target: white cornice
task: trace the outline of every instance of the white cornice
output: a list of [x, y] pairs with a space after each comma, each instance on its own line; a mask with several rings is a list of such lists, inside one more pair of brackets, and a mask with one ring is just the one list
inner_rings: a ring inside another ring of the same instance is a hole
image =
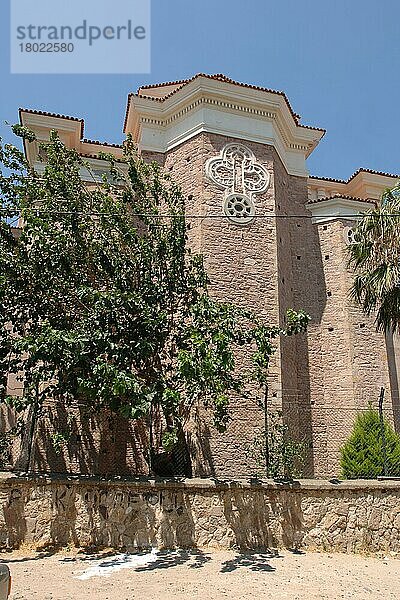
[[32, 113], [21, 111], [21, 123], [35, 133], [37, 141], [25, 144], [27, 159], [32, 165], [37, 160], [38, 152], [38, 142], [49, 140], [49, 134], [51, 130], [57, 130], [62, 141], [70, 148], [78, 148], [80, 143], [82, 122], [74, 119], [68, 119], [60, 117]]
[[58, 117], [50, 115], [38, 114], [22, 111], [21, 113], [23, 124], [28, 127], [37, 128], [43, 128], [48, 129], [50, 124], [55, 129], [65, 131], [79, 135], [80, 140], [81, 126], [81, 121], [70, 118]]
[[25, 142], [26, 155], [30, 164], [35, 165], [42, 164], [38, 162], [39, 146], [40, 142], [49, 142], [50, 130], [56, 130], [63, 143], [69, 148], [74, 149], [80, 154], [85, 157], [90, 154], [95, 155], [101, 152], [111, 154], [118, 158], [122, 157], [123, 151], [121, 147], [111, 145], [91, 140], [81, 139], [83, 131], [83, 121], [74, 118], [70, 118], [48, 114], [40, 114], [27, 111], [21, 111], [21, 123], [34, 132], [36, 136], [36, 141], [29, 143]]
[[384, 190], [388, 188], [392, 188], [399, 182], [400, 178], [383, 173], [366, 171], [361, 170], [353, 175], [348, 181], [331, 180], [325, 179], [309, 178], [308, 183], [309, 194], [312, 199], [323, 196], [328, 197], [337, 193], [358, 198], [379, 200]]
[[343, 197], [335, 197], [333, 198], [329, 198], [316, 202], [310, 202], [305, 206], [312, 213], [312, 222], [316, 224], [324, 223], [338, 219], [357, 220], [367, 211], [374, 208], [375, 204], [373, 202], [351, 199]]
[[244, 88], [228, 83], [206, 78], [199, 77], [162, 101], [143, 96], [132, 96], [127, 121], [127, 132], [130, 132], [143, 150], [160, 152], [166, 152], [201, 132], [214, 133], [274, 146], [289, 173], [301, 176], [308, 176], [305, 164], [306, 158], [316, 146], [323, 134], [321, 130], [309, 129], [296, 124], [283, 96], [269, 92]]
[[68, 119], [61, 117], [56, 117], [48, 115], [34, 114], [27, 112], [21, 112], [21, 118], [22, 124], [36, 133], [38, 138], [43, 140], [48, 139], [48, 132], [53, 129], [67, 136], [74, 145], [80, 142], [81, 136], [81, 122], [74, 119]]
[[[110, 165], [108, 161], [93, 157], [82, 157], [89, 167], [84, 166], [80, 167], [80, 175], [82, 180], [88, 183], [96, 183], [102, 181], [102, 174], [110, 172]], [[46, 166], [44, 162], [34, 161], [33, 166], [34, 170], [39, 174], [43, 174]], [[117, 169], [121, 169], [121, 173], [126, 173], [127, 170], [125, 164], [117, 165]]]

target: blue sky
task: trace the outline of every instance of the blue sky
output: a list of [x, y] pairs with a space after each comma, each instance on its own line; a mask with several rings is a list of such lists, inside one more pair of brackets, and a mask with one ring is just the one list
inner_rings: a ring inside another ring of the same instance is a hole
[[9, 68], [9, 23], [8, 0], [2, 0], [0, 10], [0, 133], [10, 140], [9, 129], [3, 126], [4, 121], [17, 122], [17, 107], [36, 108], [85, 118], [85, 137], [120, 143], [127, 94], [141, 85], [189, 77], [197, 72], [221, 73], [240, 81], [285, 91], [295, 111], [302, 115], [302, 123], [327, 128], [327, 134], [307, 163], [311, 174], [333, 177], [346, 178], [360, 166], [400, 174], [400, 131], [399, 108], [400, 86], [400, 2], [393, 0], [281, 0], [152, 0], [152, 70], [150, 75], [49, 75], [11, 75]]

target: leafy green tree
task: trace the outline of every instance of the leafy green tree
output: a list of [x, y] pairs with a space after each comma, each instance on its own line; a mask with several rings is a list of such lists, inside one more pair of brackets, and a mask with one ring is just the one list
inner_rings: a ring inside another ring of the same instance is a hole
[[[250, 383], [264, 385], [275, 338], [304, 331], [310, 318], [302, 312], [289, 311], [285, 327], [267, 325], [254, 313], [211, 298], [207, 290], [208, 282], [201, 255], [191, 254], [187, 241], [184, 198], [180, 189], [157, 164], [147, 164], [137, 156], [131, 139], [126, 141], [123, 160], [116, 161], [108, 155], [109, 174], [87, 186], [82, 180], [82, 169], [90, 169], [82, 157], [64, 146], [56, 132], [52, 132], [49, 143], [40, 147], [47, 160], [41, 174], [31, 168], [20, 151], [9, 145], [0, 146], [0, 192], [3, 202], [0, 245], [0, 372], [3, 384], [3, 399], [20, 411], [30, 407], [32, 423], [41, 417], [43, 403], [50, 400], [68, 407], [78, 400], [93, 411], [110, 410], [129, 419], [145, 419], [149, 426], [149, 444], [151, 448], [151, 418], [155, 410], [161, 411], [166, 422], [165, 447], [170, 451], [184, 441], [184, 431], [193, 408], [199, 401], [212, 408], [215, 428], [224, 432], [229, 420], [229, 396], [233, 393], [244, 394]], [[25, 389], [22, 399], [5, 397], [5, 380], [8, 372], [18, 373]], [[246, 372], [239, 372], [234, 361], [240, 348], [252, 356], [253, 367]], [[21, 214], [23, 228], [18, 239], [12, 235], [9, 220]], [[14, 133], [34, 142], [34, 134], [19, 126], [14, 126]]]
[[[358, 478], [364, 478], [371, 479], [384, 474], [384, 444], [381, 423], [378, 411], [370, 409], [357, 416], [353, 431], [348, 440], [341, 450], [341, 464], [342, 476], [347, 479]], [[400, 436], [393, 429], [389, 422], [384, 418], [384, 435], [385, 439], [387, 475], [400, 476]]]
[[376, 314], [376, 324], [378, 330], [399, 330], [400, 318], [400, 184], [394, 188], [385, 191], [377, 208], [368, 212], [361, 220], [355, 229], [354, 242], [349, 247], [349, 263], [353, 267], [355, 274], [354, 282], [352, 288], [352, 296], [367, 314]]

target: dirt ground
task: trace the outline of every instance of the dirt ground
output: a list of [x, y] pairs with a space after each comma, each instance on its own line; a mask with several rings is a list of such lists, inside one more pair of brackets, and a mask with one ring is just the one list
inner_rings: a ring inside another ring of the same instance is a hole
[[130, 555], [104, 551], [100, 554], [85, 554], [72, 551], [53, 554], [40, 554], [17, 552], [0, 554], [0, 560], [8, 563], [13, 575], [12, 600], [83, 600], [90, 599], [113, 600], [198, 599], [207, 600], [282, 599], [300, 600], [363, 599], [396, 600], [400, 599], [400, 559], [391, 557], [377, 558], [338, 554], [324, 554], [281, 551], [277, 554], [271, 553], [203, 552], [199, 550], [187, 551], [181, 550], [146, 553]]

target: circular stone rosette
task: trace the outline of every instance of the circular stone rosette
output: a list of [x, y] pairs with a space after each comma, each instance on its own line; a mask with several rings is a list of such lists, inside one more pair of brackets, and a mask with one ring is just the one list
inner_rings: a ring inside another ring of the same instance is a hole
[[234, 193], [227, 196], [224, 203], [224, 213], [230, 220], [236, 224], [242, 224], [242, 225], [250, 223], [254, 219], [255, 213], [255, 207], [252, 199], [245, 195]]

